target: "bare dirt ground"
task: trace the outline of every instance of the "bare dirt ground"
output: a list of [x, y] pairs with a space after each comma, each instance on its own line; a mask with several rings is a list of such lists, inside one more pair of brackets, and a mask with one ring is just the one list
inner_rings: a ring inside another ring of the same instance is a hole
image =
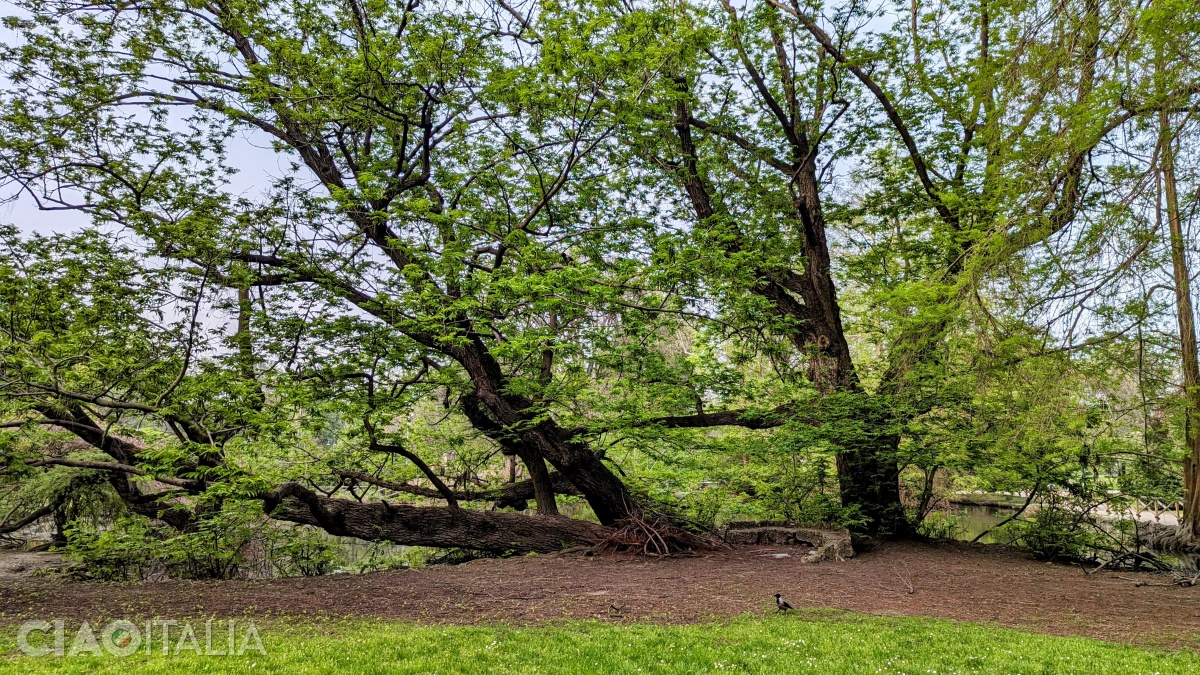
[[[622, 556], [582, 557], [533, 556], [506, 560], [481, 560], [457, 566], [311, 578], [196, 582], [84, 583], [45, 578], [0, 578], [0, 625], [28, 618], [88, 619], [216, 616], [295, 617], [371, 617], [428, 622], [527, 624], [566, 618], [683, 623], [774, 611], [772, 594], [779, 591], [796, 607], [825, 607], [888, 615], [917, 615], [984, 622], [1059, 635], [1081, 635], [1119, 642], [1200, 649], [1200, 588], [1141, 586], [1106, 571], [1087, 576], [1080, 568], [1036, 562], [1015, 551], [957, 543], [890, 543], [845, 561], [802, 564], [797, 549], [755, 547], [705, 555], [660, 560]], [[1162, 577], [1121, 573], [1122, 577], [1162, 583]]]
[[60, 554], [47, 552], [34, 552], [11, 550], [0, 550], [0, 582], [17, 580], [23, 577], [28, 577], [38, 570], [45, 570], [63, 567], [67, 565]]

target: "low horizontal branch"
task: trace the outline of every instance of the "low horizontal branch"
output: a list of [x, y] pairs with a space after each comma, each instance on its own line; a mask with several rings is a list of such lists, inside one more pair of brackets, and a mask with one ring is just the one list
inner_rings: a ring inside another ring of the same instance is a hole
[[558, 516], [534, 516], [492, 511], [442, 507], [421, 507], [383, 502], [362, 502], [323, 496], [297, 483], [288, 483], [261, 497], [265, 513], [274, 519], [319, 527], [336, 536], [347, 536], [374, 541], [388, 541], [396, 544], [451, 548], [457, 547], [498, 552], [551, 552], [578, 545], [593, 545], [611, 533], [610, 529], [594, 523]]

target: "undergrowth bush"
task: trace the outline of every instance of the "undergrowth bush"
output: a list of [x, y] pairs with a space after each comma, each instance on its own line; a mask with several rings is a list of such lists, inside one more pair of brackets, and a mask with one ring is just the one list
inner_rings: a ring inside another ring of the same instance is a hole
[[67, 541], [60, 549], [75, 565], [71, 568], [77, 576], [106, 581], [160, 578], [198, 579], [223, 579], [276, 576], [319, 576], [338, 571], [344, 560], [342, 547], [333, 537], [312, 528], [271, 521], [261, 513], [238, 504], [230, 504], [219, 511], [207, 514], [188, 531], [181, 533], [165, 525], [136, 516], [125, 516], [102, 528], [85, 521], [72, 522], [65, 530]]
[[1039, 558], [1048, 560], [1061, 559], [1085, 559], [1093, 551], [1096, 543], [1094, 529], [1080, 518], [1079, 514], [1052, 502], [1034, 512], [1029, 519], [1013, 523], [1013, 529], [1017, 535], [1017, 541]]

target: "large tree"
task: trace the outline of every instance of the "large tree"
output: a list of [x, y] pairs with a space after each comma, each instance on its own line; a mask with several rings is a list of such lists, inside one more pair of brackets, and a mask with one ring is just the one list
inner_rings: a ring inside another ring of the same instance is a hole
[[[623, 447], [653, 458], [662, 445], [691, 445], [715, 427], [782, 430], [834, 452], [845, 516], [865, 533], [908, 531], [899, 487], [914, 426], [954, 406], [951, 369], [972, 348], [953, 341], [974, 321], [996, 324], [994, 298], [1016, 293], [1015, 268], [1038, 264], [1090, 209], [1102, 209], [1110, 140], [1161, 110], [1186, 108], [1199, 90], [1183, 78], [1149, 94], [1122, 79], [1142, 40], [1141, 13], [1098, 0], [1061, 4], [902, 3], [895, 27], [873, 35], [880, 18], [860, 5], [767, 2], [438, 5], [311, 1], [295, 4], [150, 1], [131, 3], [30, 2], [9, 23], [15, 39], [0, 58], [7, 82], [0, 128], [3, 174], [20, 198], [87, 218], [79, 233], [49, 237], [5, 232], [3, 379], [7, 472], [99, 471], [130, 509], [185, 530], [229, 500], [256, 499], [270, 515], [349, 535], [415, 544], [543, 551], [603, 538], [650, 507], [637, 476], [624, 476], [608, 452]], [[562, 494], [582, 495], [599, 524], [557, 516]], [[710, 355], [701, 368], [670, 341], [690, 340]], [[473, 507], [525, 507], [533, 500], [538, 517]], [[771, 373], [750, 384], [751, 365]]]
[[[179, 526], [225, 493], [260, 498], [271, 515], [343, 534], [405, 543], [501, 550], [545, 550], [602, 537], [606, 528], [639, 511], [638, 501], [595, 450], [557, 419], [569, 408], [577, 375], [565, 364], [594, 333], [613, 330], [590, 292], [604, 260], [637, 232], [599, 165], [613, 134], [602, 113], [618, 101], [597, 96], [607, 75], [601, 59], [571, 80], [547, 77], [537, 44], [509, 31], [512, 18], [417, 3], [151, 2], [30, 3], [10, 25], [19, 38], [2, 56], [7, 79], [1, 137], [5, 174], [21, 195], [48, 210], [76, 210], [92, 222], [83, 236], [7, 240], [3, 386], [12, 426], [68, 431], [102, 454], [90, 459], [34, 453], [13, 458], [22, 467], [70, 466], [110, 472], [117, 493], [143, 514], [173, 514]], [[497, 450], [520, 459], [529, 480], [500, 490], [453, 489], [405, 443], [405, 427], [423, 402], [440, 400]], [[317, 458], [333, 476], [257, 470], [274, 449], [291, 461], [321, 430], [314, 421], [337, 421], [352, 450]], [[266, 183], [242, 186], [229, 162], [253, 143], [270, 144], [282, 161]], [[405, 506], [330, 495], [355, 484], [408, 491], [446, 506]], [[393, 456], [411, 461], [430, 488], [392, 484], [370, 470]], [[557, 517], [555, 492], [581, 493], [602, 525]], [[540, 518], [462, 508], [459, 502], [489, 500], [516, 505], [535, 499]]]

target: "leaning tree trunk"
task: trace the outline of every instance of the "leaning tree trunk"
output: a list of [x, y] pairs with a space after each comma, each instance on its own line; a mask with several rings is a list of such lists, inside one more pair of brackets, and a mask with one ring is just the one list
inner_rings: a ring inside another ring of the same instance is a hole
[[[756, 269], [757, 281], [749, 291], [768, 300], [777, 314], [793, 320], [794, 329], [787, 335], [799, 353], [809, 358], [807, 377], [824, 396], [845, 395], [855, 403], [856, 413], [874, 409], [872, 397], [860, 388], [840, 315], [820, 197], [820, 187], [815, 164], [816, 150], [805, 136], [789, 133], [791, 164], [787, 173], [794, 189], [792, 209], [788, 219], [797, 225], [804, 240], [803, 270]], [[864, 437], [839, 439], [837, 466], [842, 504], [858, 508], [867, 519], [859, 529], [859, 534], [891, 534], [908, 529], [900, 503], [896, 451], [900, 439], [887, 432], [892, 426], [875, 414], [868, 417], [868, 432]], [[686, 100], [676, 105], [674, 127], [683, 159], [675, 169], [700, 224], [718, 215], [717, 206], [701, 174], [696, 145], [690, 128], [703, 124], [694, 119]], [[738, 230], [735, 236], [721, 241], [727, 254], [738, 254], [754, 245]], [[674, 80], [681, 94], [689, 91], [688, 82], [682, 76]], [[788, 128], [792, 122], [780, 120]]]
[[[546, 415], [540, 413], [532, 401], [507, 392], [507, 381], [498, 363], [478, 337], [474, 335], [472, 347], [460, 354], [460, 362], [477, 388], [471, 397], [487, 413], [486, 417], [501, 429], [506, 440], [522, 458], [533, 473], [535, 464], [543, 459], [564, 475], [584, 496], [602, 525], [612, 525], [638, 510], [637, 501], [622, 481], [610, 470], [587, 444], [573, 439], [572, 434]], [[546, 500], [548, 505], [553, 504], [553, 487], [546, 473], [540, 482], [550, 492]]]
[[1186, 256], [1186, 246], [1182, 229], [1175, 174], [1174, 139], [1168, 113], [1164, 110], [1159, 112], [1161, 170], [1166, 206], [1174, 281], [1179, 334], [1181, 346], [1185, 413], [1184, 501], [1180, 532], [1182, 539], [1200, 539], [1200, 367], [1192, 301], [1190, 294], [1190, 272]]

